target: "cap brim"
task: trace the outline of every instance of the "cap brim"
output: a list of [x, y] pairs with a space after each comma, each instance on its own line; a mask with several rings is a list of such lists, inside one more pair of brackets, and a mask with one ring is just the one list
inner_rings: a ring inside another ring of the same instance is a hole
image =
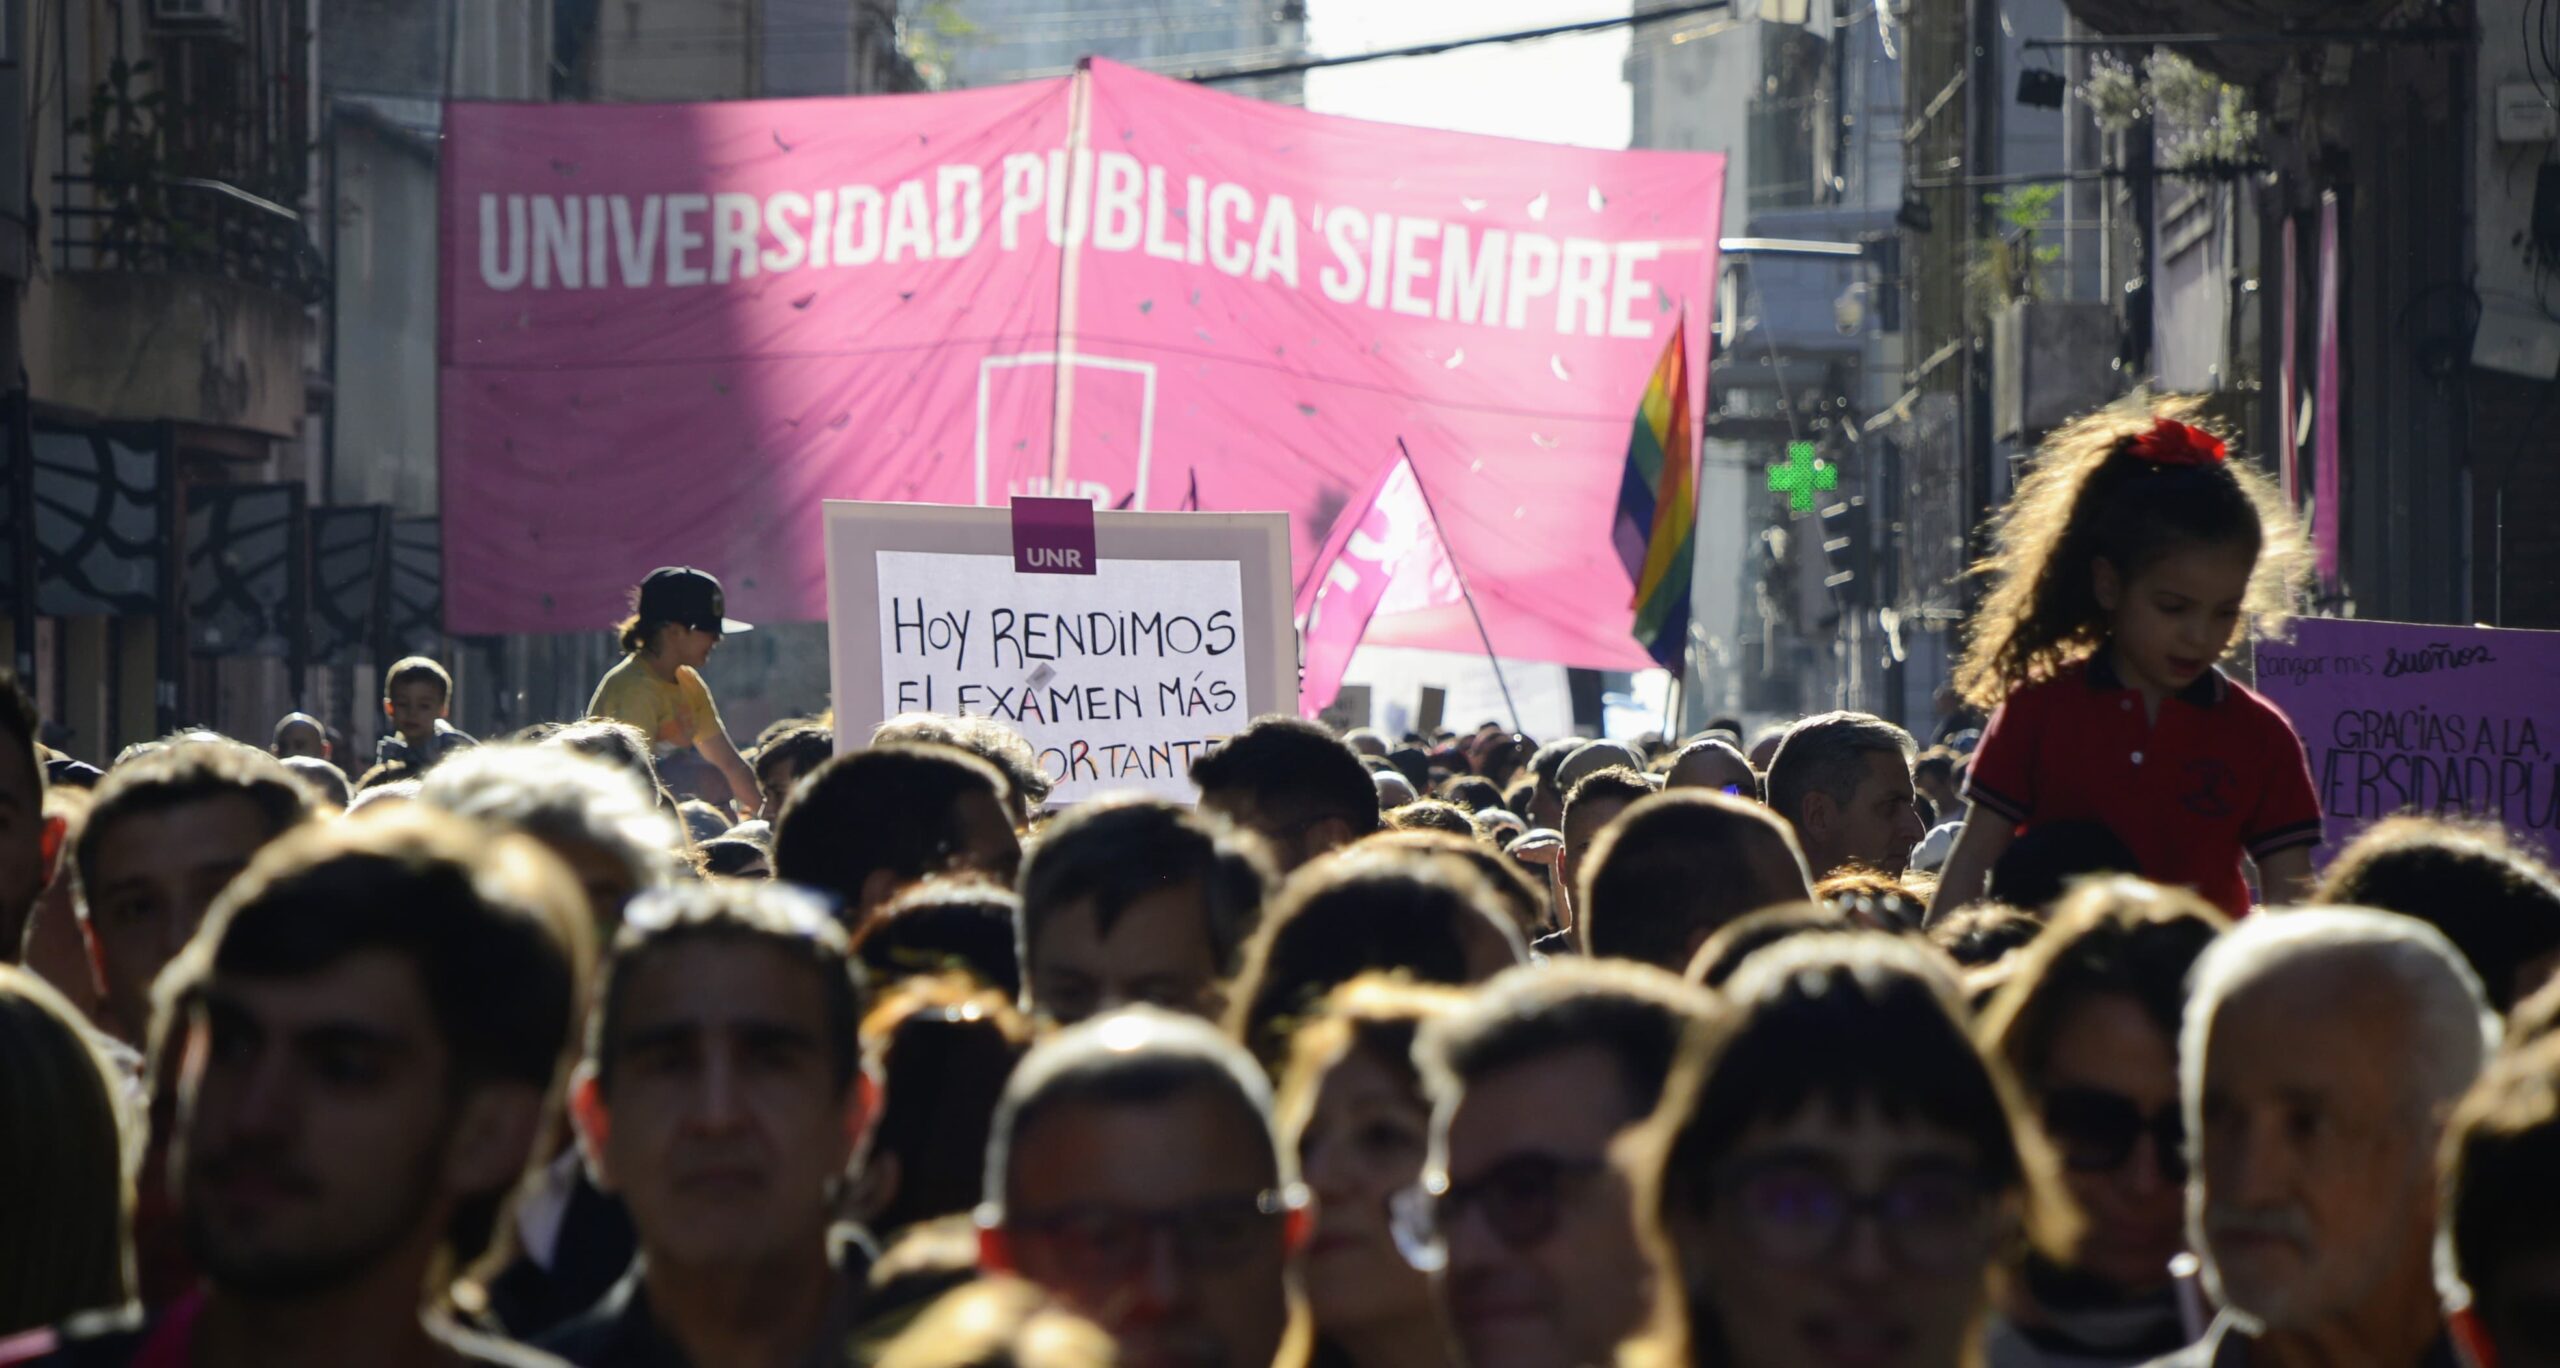
[[721, 630], [723, 635], [733, 635], [754, 630], [751, 624], [724, 617], [721, 621]]

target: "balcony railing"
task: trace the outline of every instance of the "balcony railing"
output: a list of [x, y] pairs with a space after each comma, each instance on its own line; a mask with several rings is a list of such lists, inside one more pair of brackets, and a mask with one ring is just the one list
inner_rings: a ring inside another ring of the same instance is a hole
[[182, 177], [109, 181], [90, 176], [58, 175], [52, 244], [57, 269], [212, 275], [270, 289], [306, 303], [316, 303], [328, 293], [327, 266], [295, 210], [218, 180]]

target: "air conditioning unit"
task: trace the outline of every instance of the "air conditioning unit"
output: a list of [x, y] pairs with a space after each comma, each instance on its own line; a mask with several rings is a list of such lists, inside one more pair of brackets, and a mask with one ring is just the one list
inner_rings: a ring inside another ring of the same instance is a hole
[[150, 23], [159, 28], [186, 31], [228, 31], [237, 27], [240, 7], [244, 0], [147, 0]]

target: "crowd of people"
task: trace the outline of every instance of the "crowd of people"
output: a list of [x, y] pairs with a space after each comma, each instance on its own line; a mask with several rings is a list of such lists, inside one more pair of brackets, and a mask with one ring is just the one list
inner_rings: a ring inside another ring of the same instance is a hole
[[427, 659], [390, 668], [375, 763], [343, 767], [319, 718], [288, 716], [265, 748], [199, 731], [132, 748], [101, 771], [45, 749], [25, 695], [0, 694], [0, 1364], [1410, 1368], [2236, 1365], [2560, 1365], [2560, 875], [2492, 827], [2413, 814], [2371, 827], [2321, 866], [2302, 748], [2273, 707], [2216, 666], [2291, 567], [2283, 515], [2176, 409], [2096, 418], [2048, 451], [2005, 518], [1957, 709], [1927, 741], [1858, 712], [1635, 741], [1334, 732], [1294, 718], [1256, 720], [1196, 763], [1197, 806], [1119, 796], [1059, 808], [1025, 738], [979, 717], [799, 718], [733, 746], [701, 674], [730, 621], [712, 577], [680, 567], [652, 574], [589, 718], [477, 743], [452, 726], [450, 678]]

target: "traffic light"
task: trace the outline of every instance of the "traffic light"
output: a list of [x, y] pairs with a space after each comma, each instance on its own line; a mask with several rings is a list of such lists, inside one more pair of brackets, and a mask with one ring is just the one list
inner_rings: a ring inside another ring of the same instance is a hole
[[1818, 512], [1827, 571], [1824, 584], [1844, 605], [1865, 606], [1872, 604], [1875, 591], [1872, 521], [1866, 495], [1854, 493], [1824, 505]]

